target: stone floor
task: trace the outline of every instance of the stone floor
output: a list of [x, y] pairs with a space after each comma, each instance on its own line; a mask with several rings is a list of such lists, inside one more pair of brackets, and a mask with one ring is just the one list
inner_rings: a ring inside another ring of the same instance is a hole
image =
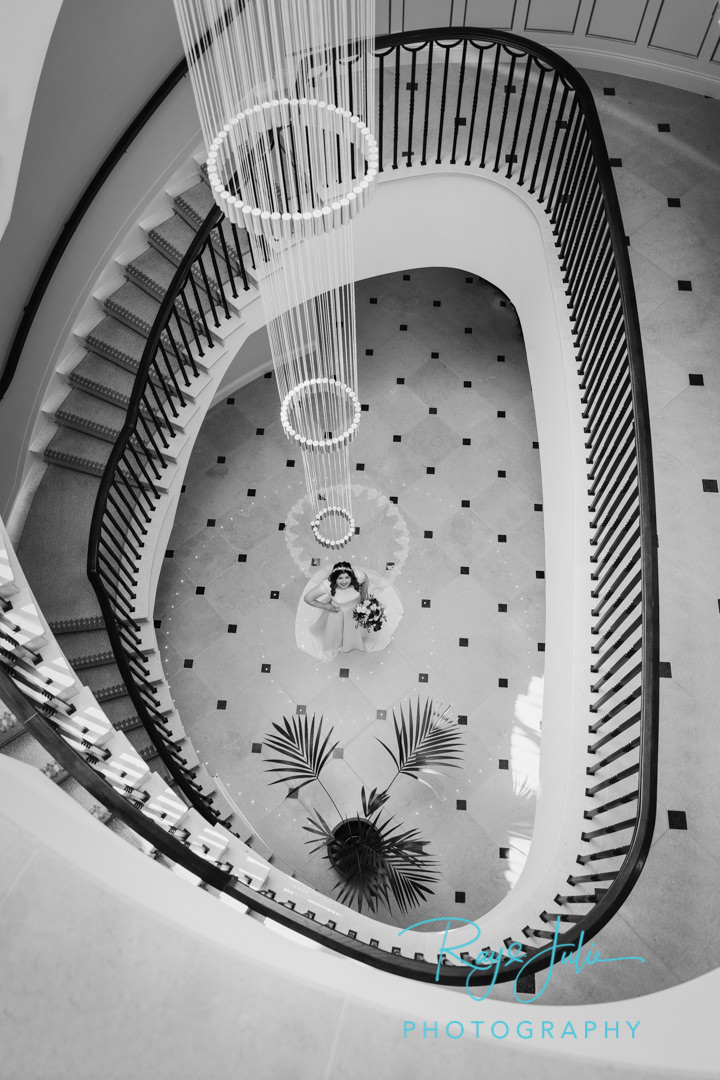
[[[356, 286], [360, 396], [365, 408], [352, 453], [354, 512], [361, 532], [340, 555], [312, 566], [323, 552], [310, 538], [303, 472], [280, 428], [275, 380], [270, 372], [213, 409], [198, 437], [159, 586], [155, 611], [170, 688], [198, 754], [223, 781], [261, 838], [297, 877], [327, 891], [332, 879], [320, 854], [310, 855], [303, 830], [308, 810], [338, 815], [318, 783], [294, 793], [285, 782], [273, 785], [264, 763], [263, 739], [282, 718], [297, 713], [326, 718], [340, 744], [321, 779], [343, 815], [359, 811], [361, 783], [369, 790], [392, 781], [393, 763], [376, 739], [394, 743], [392, 713], [429, 696], [449, 706], [465, 742], [462, 767], [418, 781], [402, 776], [394, 784], [388, 809], [398, 821], [418, 830], [440, 862], [441, 881], [412, 917], [465, 913], [477, 918], [500, 901], [518, 877], [533, 828], [544, 648], [544, 560], [540, 466], [528, 372], [515, 311], [499, 291], [459, 270], [427, 269], [362, 282]], [[386, 651], [345, 653], [326, 663], [297, 649], [294, 617], [307, 579], [340, 556], [394, 581], [406, 613]]]

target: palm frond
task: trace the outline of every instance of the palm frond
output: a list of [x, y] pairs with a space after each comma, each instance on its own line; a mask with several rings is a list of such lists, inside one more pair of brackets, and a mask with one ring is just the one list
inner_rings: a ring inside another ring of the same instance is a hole
[[368, 797], [364, 785], [361, 790], [361, 799], [364, 817], [370, 818], [376, 811], [380, 809], [389, 798], [389, 793], [386, 791], [379, 792], [375, 787]]
[[445, 713], [440, 711], [431, 698], [427, 699], [422, 709], [418, 699], [414, 716], [412, 701], [408, 706], [408, 714], [406, 718], [401, 704], [399, 721], [393, 709], [393, 719], [396, 741], [396, 753], [382, 739], [377, 739], [392, 758], [398, 773], [418, 779], [420, 771], [440, 767], [460, 767], [459, 760], [463, 747], [461, 734]]
[[338, 740], [328, 746], [334, 730], [332, 727], [323, 739], [323, 717], [316, 723], [315, 714], [309, 722], [307, 715], [302, 716], [293, 715], [289, 720], [283, 716], [284, 727], [273, 722], [276, 734], [270, 733], [263, 740], [263, 746], [281, 756], [264, 758], [267, 771], [283, 774], [270, 783], [275, 784], [284, 781], [290, 783], [299, 782], [296, 787], [300, 788], [319, 778], [322, 770], [339, 744]]

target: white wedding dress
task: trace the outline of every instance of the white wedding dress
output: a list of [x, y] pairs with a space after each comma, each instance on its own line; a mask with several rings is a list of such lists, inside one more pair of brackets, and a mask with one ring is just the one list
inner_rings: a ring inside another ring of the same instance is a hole
[[375, 596], [385, 609], [385, 621], [379, 631], [365, 630], [356, 626], [353, 616], [353, 610], [360, 598], [358, 591], [351, 586], [344, 589], [338, 587], [332, 600], [341, 610], [337, 612], [320, 610], [305, 603], [305, 596], [322, 582], [325, 587], [317, 598], [321, 602], [327, 602], [331, 598], [330, 587], [326, 569], [314, 576], [307, 584], [300, 599], [296, 617], [296, 643], [301, 650], [321, 660], [329, 661], [339, 654], [355, 650], [371, 652], [383, 650], [388, 646], [403, 615], [403, 607], [399, 595], [393, 586], [386, 582], [377, 573], [361, 571], [368, 577], [369, 595]]

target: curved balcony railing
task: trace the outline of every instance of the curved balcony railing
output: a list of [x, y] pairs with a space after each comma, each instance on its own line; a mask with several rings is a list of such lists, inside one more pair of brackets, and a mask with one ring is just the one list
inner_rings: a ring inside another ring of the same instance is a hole
[[[543, 47], [499, 31], [441, 29], [380, 38], [376, 49], [380, 107], [377, 127], [384, 169], [439, 167], [495, 174], [526, 189], [547, 216], [554, 235], [573, 328], [584, 411], [592, 557], [592, 683], [589, 689], [589, 725], [587, 812], [594, 826], [578, 836], [578, 873], [570, 873], [567, 894], [550, 898], [526, 931], [526, 956], [545, 966], [543, 938], [556, 937], [561, 953], [592, 937], [620, 909], [642, 868], [651, 841], [655, 814], [658, 706], [658, 601], [653, 480], [648, 413], [638, 319], [626, 245], [608, 159], [593, 100], [584, 81], [570, 65]], [[132, 602], [147, 531], [172, 471], [175, 408], [198, 375], [198, 362], [216, 346], [213, 331], [232, 315], [228, 301], [238, 282], [240, 245], [213, 210], [176, 275], [149, 338], [124, 427], [103, 477], [93, 520], [88, 567], [129, 692], [162, 757], [191, 804], [211, 823], [221, 815], [186, 772], [146, 674]], [[40, 712], [21, 700], [29, 728], [72, 774], [169, 860], [242, 903], [337, 950], [399, 974], [456, 985], [466, 982], [467, 969], [451, 961], [438, 968], [436, 956], [404, 956], [372, 936], [327, 919], [320, 905], [299, 913], [293, 900], [253, 886], [251, 878], [216, 860], [189, 858], [190, 839], [163, 828], [164, 817], [142, 815], [147, 802], [133, 789], [127, 802], [62, 738], [47, 701]], [[490, 969], [474, 973], [472, 983], [488, 983], [493, 976]], [[499, 972], [498, 981], [515, 978], [513, 969]]]

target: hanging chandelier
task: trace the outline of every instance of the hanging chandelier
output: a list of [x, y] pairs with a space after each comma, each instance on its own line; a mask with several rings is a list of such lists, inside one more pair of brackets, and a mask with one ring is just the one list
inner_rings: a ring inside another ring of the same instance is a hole
[[374, 40], [374, 0], [189, 0], [174, 0], [208, 155], [208, 178], [215, 200], [230, 222], [247, 230], [255, 259], [279, 394], [282, 428], [300, 452], [313, 513], [311, 528], [317, 542], [328, 549], [344, 547], [356, 531], [351, 502], [349, 446], [358, 429], [361, 409], [358, 397], [352, 223], [371, 195], [378, 167], [378, 147], [366, 123], [375, 115], [371, 47]]

